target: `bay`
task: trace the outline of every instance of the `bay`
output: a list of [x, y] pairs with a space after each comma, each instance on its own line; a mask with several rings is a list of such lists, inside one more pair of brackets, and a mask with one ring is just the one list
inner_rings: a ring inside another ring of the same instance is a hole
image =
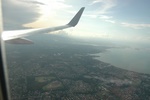
[[104, 52], [96, 54], [97, 56], [99, 56], [94, 58], [104, 62], [110, 63], [110, 64], [120, 68], [128, 70], [137, 72], [142, 73], [150, 74], [150, 49], [148, 48], [113, 48], [106, 50], [106, 52]]

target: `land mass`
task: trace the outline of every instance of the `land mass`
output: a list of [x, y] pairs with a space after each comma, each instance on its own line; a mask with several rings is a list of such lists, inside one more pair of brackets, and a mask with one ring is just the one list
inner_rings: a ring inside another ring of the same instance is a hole
[[[15, 46], [7, 45], [7, 57], [9, 73], [10, 88], [12, 100], [37, 100], [35, 99], [44, 100], [150, 100], [150, 75], [146, 74], [143, 74], [118, 68], [107, 63], [94, 59], [94, 55], [89, 55], [95, 53], [104, 52], [108, 47], [101, 46], [97, 46], [81, 44], [76, 44], [72, 41], [71, 43], [62, 42], [59, 38], [60, 41], [54, 41], [48, 42], [45, 44], [50, 46], [40, 45], [26, 46], [26, 50], [24, 46]], [[56, 40], [59, 37], [58, 36], [52, 38]]]

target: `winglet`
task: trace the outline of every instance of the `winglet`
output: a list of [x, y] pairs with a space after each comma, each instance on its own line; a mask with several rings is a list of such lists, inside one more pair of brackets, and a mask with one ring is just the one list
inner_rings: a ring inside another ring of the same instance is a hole
[[86, 7], [82, 7], [72, 19], [67, 25], [69, 25], [73, 27], [75, 27], [78, 23], [83, 12], [85, 8]]

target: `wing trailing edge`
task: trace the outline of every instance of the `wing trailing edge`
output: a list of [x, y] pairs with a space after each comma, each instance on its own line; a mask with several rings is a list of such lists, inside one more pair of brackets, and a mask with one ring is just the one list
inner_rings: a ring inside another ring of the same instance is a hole
[[7, 40], [4, 42], [11, 44], [32, 44], [34, 43], [30, 40], [25, 38], [14, 38], [16, 39]]

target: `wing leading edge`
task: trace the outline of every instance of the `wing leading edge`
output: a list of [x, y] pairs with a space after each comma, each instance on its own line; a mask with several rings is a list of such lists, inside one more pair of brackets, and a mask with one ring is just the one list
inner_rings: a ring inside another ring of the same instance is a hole
[[85, 8], [86, 7], [82, 7], [76, 14], [68, 24], [60, 26], [55, 27], [51, 27], [36, 29], [29, 29], [21, 31], [20, 30], [18, 31], [4, 31], [2, 34], [2, 38], [6, 43], [17, 44], [30, 44], [34, 43], [30, 40], [23, 38], [22, 37], [34, 34], [46, 33], [60, 30], [72, 27], [75, 27], [78, 23], [83, 12]]

